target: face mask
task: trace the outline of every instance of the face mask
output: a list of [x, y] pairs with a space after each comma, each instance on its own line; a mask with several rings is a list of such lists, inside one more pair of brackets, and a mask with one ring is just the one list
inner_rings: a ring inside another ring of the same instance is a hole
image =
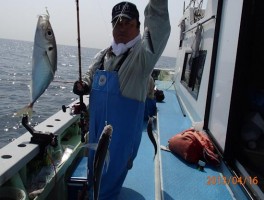
[[114, 38], [111, 45], [112, 47], [112, 52], [117, 56], [118, 56], [126, 52], [129, 48], [133, 47], [136, 43], [138, 41], [141, 39], [141, 34], [140, 34], [132, 40], [125, 44], [121, 43], [117, 44], [116, 43], [114, 40]]

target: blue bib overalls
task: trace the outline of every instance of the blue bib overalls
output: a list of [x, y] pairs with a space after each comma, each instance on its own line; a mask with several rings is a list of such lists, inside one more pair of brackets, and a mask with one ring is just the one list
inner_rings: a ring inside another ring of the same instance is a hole
[[[112, 138], [109, 149], [110, 153], [110, 162], [107, 171], [104, 169], [102, 176], [99, 199], [101, 200], [105, 199], [110, 200], [116, 200], [129, 169], [132, 167], [134, 158], [136, 157], [141, 139], [145, 104], [142, 102], [122, 96], [119, 85], [118, 75], [117, 71], [111, 71], [97, 70], [94, 76], [92, 88], [90, 95], [89, 106], [90, 113], [89, 134], [89, 143], [97, 143], [105, 124], [111, 124], [113, 128]], [[93, 168], [93, 160], [95, 151], [91, 150], [89, 152], [89, 161], [88, 165], [89, 169], [89, 181], [92, 182]]]

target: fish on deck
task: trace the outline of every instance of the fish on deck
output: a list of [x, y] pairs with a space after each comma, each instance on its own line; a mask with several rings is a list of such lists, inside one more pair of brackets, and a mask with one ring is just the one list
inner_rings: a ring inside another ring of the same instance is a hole
[[54, 78], [55, 73], [57, 69], [57, 49], [55, 37], [54, 33], [49, 20], [49, 15], [42, 14], [38, 18], [38, 20], [35, 34], [33, 50], [32, 65], [32, 74], [30, 91], [31, 95], [31, 99], [29, 104], [21, 110], [14, 114], [18, 116], [25, 114], [31, 116], [34, 104], [37, 100], [45, 91], [48, 87]]

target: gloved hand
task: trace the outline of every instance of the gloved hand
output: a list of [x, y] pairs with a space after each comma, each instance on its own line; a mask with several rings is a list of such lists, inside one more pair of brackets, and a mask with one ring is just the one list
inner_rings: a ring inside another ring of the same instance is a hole
[[77, 95], [83, 95], [88, 94], [90, 90], [89, 87], [86, 82], [82, 81], [83, 82], [77, 81], [74, 83], [73, 89], [73, 93]]

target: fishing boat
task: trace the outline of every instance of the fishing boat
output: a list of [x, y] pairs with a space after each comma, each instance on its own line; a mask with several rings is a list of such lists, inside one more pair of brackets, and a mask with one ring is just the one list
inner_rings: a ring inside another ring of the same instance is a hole
[[[175, 70], [154, 69], [156, 88], [163, 91], [165, 97], [162, 102], [157, 103], [157, 112], [154, 129], [158, 148], [157, 154], [153, 162], [154, 150], [144, 128], [139, 151], [133, 167], [129, 172], [120, 194], [120, 199], [136, 200], [209, 199], [264, 199], [264, 98], [262, 46], [263, 42], [262, 38], [264, 17], [262, 1], [238, 0], [234, 1], [216, 0], [208, 0], [205, 6], [202, 0], [192, 0], [184, 6], [182, 19], [178, 23], [180, 30], [180, 37], [178, 43]], [[25, 116], [22, 122], [28, 131], [24, 134], [7, 145], [0, 150], [0, 199], [85, 199], [88, 184], [87, 179], [87, 149], [82, 147], [80, 125], [80, 113], [78, 115], [79, 99], [34, 127], [29, 124]], [[177, 155], [164, 150], [170, 138], [191, 127], [205, 132], [211, 140], [222, 162], [217, 167], [206, 164], [202, 170], [198, 164], [189, 163]], [[89, 97], [83, 97], [83, 101], [87, 106]]]

